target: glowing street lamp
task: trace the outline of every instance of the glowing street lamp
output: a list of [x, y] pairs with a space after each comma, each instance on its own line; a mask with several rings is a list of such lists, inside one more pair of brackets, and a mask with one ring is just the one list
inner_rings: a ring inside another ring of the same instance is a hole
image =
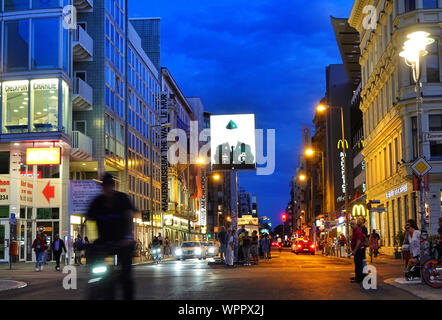
[[[435, 42], [435, 40], [429, 37], [430, 34], [424, 31], [418, 31], [407, 35], [408, 40], [404, 42], [403, 50], [399, 55], [404, 58], [407, 65], [412, 68], [413, 77], [415, 82], [417, 116], [418, 146], [418, 158], [423, 157], [423, 144], [421, 143], [423, 134], [422, 129], [422, 105], [423, 99], [421, 93], [421, 89], [422, 85], [420, 80], [421, 76], [421, 58], [428, 54], [427, 49], [426, 51], [427, 46]], [[425, 180], [422, 176], [420, 179], [420, 203], [421, 225], [421, 238], [426, 240], [427, 236], [426, 226], [425, 191]], [[423, 258], [426, 255], [422, 255]]]
[[309, 157], [313, 156], [315, 152], [312, 148], [309, 148], [305, 150], [305, 155]]
[[303, 174], [302, 174], [298, 177], [300, 181], [304, 181], [308, 178]]
[[326, 111], [327, 109], [327, 107], [325, 105], [321, 104], [319, 104], [316, 109], [317, 111], [321, 113]]

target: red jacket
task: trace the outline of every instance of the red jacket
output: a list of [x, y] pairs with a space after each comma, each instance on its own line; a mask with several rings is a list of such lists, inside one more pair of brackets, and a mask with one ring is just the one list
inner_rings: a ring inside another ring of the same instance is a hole
[[46, 250], [47, 248], [45, 243], [43, 239], [39, 238], [41, 239], [36, 238], [33, 243], [32, 248], [34, 248], [34, 251], [37, 252], [37, 241], [40, 241], [41, 251], [42, 252]]

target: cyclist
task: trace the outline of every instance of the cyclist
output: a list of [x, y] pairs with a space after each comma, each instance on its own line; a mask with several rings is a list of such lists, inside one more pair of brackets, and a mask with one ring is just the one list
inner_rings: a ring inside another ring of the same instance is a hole
[[[119, 281], [122, 283], [124, 299], [129, 300], [133, 299], [134, 292], [134, 287], [132, 279], [132, 260], [135, 244], [132, 233], [133, 227], [133, 213], [135, 209], [127, 194], [115, 191], [115, 183], [114, 178], [111, 174], [107, 173], [102, 177], [102, 187], [103, 193], [95, 198], [91, 204], [87, 216], [87, 220], [96, 222], [98, 234], [98, 238], [94, 243], [91, 255], [92, 259], [102, 258], [108, 255], [117, 255], [118, 261], [121, 266]], [[110, 286], [106, 292], [111, 300], [114, 297], [115, 281], [109, 281]]]

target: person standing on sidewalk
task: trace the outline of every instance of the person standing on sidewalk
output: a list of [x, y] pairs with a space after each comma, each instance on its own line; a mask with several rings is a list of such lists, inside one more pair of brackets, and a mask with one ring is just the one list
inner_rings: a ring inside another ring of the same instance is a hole
[[251, 253], [253, 260], [253, 264], [257, 265], [258, 263], [258, 252], [259, 240], [256, 229], [255, 231], [253, 231], [251, 239]]
[[66, 255], [67, 251], [64, 241], [61, 239], [60, 238], [58, 234], [57, 234], [54, 239], [51, 245], [51, 248], [53, 252], [55, 261], [56, 261], [56, 265], [55, 269], [58, 271], [60, 271], [60, 258], [63, 251], [63, 249]]
[[48, 238], [46, 233], [44, 233], [42, 237], [43, 240], [45, 244], [45, 249], [42, 254], [42, 263], [43, 265], [47, 265], [48, 264], [47, 261], [47, 256], [48, 250], [47, 250], [49, 242], [48, 244]]
[[220, 228], [220, 232], [218, 233], [217, 238], [220, 244], [219, 252], [220, 254], [221, 263], [223, 263], [225, 261], [226, 257], [227, 244], [228, 238], [228, 234], [227, 234], [224, 226], [221, 226]]
[[251, 237], [250, 239], [248, 231], [245, 231], [244, 234], [242, 241], [243, 239], [243, 252], [244, 262], [244, 266], [251, 266], [250, 259], [251, 241]]
[[359, 283], [363, 281], [364, 276], [363, 275], [363, 261], [365, 257], [364, 236], [361, 230], [358, 226], [356, 220], [351, 220], [351, 227], [353, 231], [351, 241], [351, 250], [354, 257], [355, 267], [355, 278], [351, 278], [351, 282]]
[[84, 244], [83, 240], [79, 234], [78, 234], [73, 246], [74, 248], [75, 257], [75, 261], [74, 261], [77, 266], [79, 266], [83, 263], [81, 263], [82, 255], [84, 248]]
[[366, 248], [370, 247], [369, 246], [369, 236], [367, 227], [365, 226], [366, 220], [364, 217], [359, 217], [357, 221], [358, 226], [363, 234], [364, 238], [363, 239], [364, 250], [363, 269], [364, 270], [367, 264], [366, 257]]
[[270, 240], [268, 234], [265, 234], [261, 241], [261, 245], [263, 253], [264, 259], [264, 261], [269, 261], [270, 251]]
[[227, 236], [228, 241], [227, 242], [226, 261], [226, 267], [230, 267], [233, 268], [234, 266], [234, 240], [236, 232], [233, 230], [229, 232]]
[[345, 253], [345, 249], [347, 242], [347, 240], [344, 234], [345, 233], [342, 233], [339, 240], [340, 245], [341, 257], [345, 257], [346, 256]]
[[36, 256], [36, 260], [35, 271], [41, 271], [43, 270], [42, 261], [42, 257], [44, 250], [45, 252], [45, 247], [46, 245], [40, 233], [38, 233], [37, 236], [32, 245], [32, 247], [34, 250]]
[[370, 244], [370, 256], [372, 256], [377, 257], [379, 248], [379, 242], [380, 238], [375, 229], [373, 229], [372, 233], [370, 236], [369, 242]]

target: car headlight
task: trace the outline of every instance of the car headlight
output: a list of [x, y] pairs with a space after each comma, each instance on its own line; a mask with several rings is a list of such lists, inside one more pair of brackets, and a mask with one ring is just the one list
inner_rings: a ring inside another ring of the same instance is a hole
[[213, 248], [209, 248], [209, 253], [212, 253], [212, 255], [215, 251], [215, 249]]
[[182, 254], [182, 250], [181, 249], [177, 249], [175, 252], [177, 256], [183, 255]]
[[195, 250], [195, 254], [200, 255], [202, 252], [201, 248], [196, 248]]

